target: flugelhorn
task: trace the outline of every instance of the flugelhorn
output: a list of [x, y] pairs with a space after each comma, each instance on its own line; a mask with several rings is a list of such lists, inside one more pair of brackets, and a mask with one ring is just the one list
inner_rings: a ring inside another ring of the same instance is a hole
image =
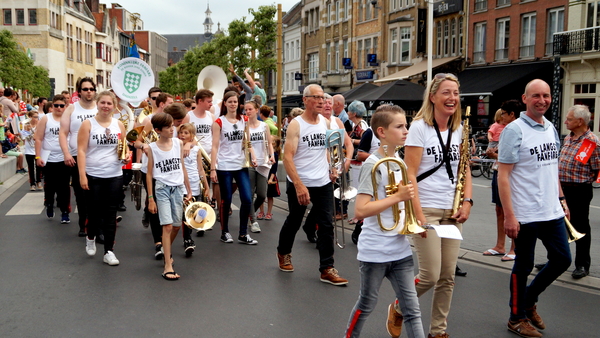
[[[385, 186], [386, 197], [395, 194], [398, 190], [398, 185], [394, 171], [393, 172], [389, 163], [395, 163], [399, 166], [402, 177], [401, 184], [406, 185], [410, 183], [408, 180], [407, 167], [403, 160], [395, 157], [388, 157], [387, 149], [387, 145], [383, 145], [384, 153], [386, 157], [379, 160], [375, 163], [371, 171], [371, 175], [373, 188], [373, 196], [374, 200], [378, 200], [378, 184], [377, 179], [378, 167], [384, 163], [386, 166], [388, 182]], [[418, 223], [411, 199], [404, 201], [405, 213], [404, 223], [398, 234], [407, 235], [418, 234], [427, 230]], [[397, 228], [400, 222], [400, 215], [401, 211], [398, 204], [391, 205], [394, 225], [390, 227], [386, 227], [381, 220], [380, 214], [377, 214], [377, 220], [381, 229], [385, 231], [391, 231]]]

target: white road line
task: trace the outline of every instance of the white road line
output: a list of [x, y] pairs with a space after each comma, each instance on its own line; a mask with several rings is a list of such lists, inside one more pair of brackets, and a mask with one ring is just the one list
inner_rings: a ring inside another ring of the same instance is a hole
[[[33, 215], [37, 215], [42, 213], [46, 209], [43, 205], [44, 198], [43, 196], [43, 192], [32, 192], [24, 195], [19, 202], [16, 203], [8, 212], [6, 216]], [[71, 207], [76, 209], [71, 213], [73, 214], [77, 213], [77, 209], [75, 206], [74, 200], [72, 200]], [[60, 212], [59, 210], [55, 210], [55, 212]]]
[[5, 216], [26, 215], [31, 215], [43, 213], [44, 209], [43, 203], [44, 201], [43, 192], [38, 192], [34, 193], [32, 192], [24, 195], [19, 202], [14, 205], [8, 212]]

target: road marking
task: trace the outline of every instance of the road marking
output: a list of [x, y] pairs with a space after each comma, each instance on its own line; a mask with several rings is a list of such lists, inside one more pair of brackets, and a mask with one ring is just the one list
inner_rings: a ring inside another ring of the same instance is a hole
[[8, 212], [5, 216], [22, 215], [30, 215], [39, 214], [44, 211], [43, 198], [43, 193], [28, 193], [23, 196], [20, 201], [13, 206]]
[[483, 188], [491, 188], [491, 186], [489, 185], [484, 185], [472, 183], [472, 186], [475, 186]]
[[[32, 215], [42, 214], [40, 213], [44, 212], [45, 206], [43, 205], [44, 197], [43, 193], [39, 192], [32, 192], [24, 195], [8, 212], [6, 216]], [[72, 207], [75, 207], [75, 209], [72, 213], [77, 213], [77, 209], [73, 202]]]

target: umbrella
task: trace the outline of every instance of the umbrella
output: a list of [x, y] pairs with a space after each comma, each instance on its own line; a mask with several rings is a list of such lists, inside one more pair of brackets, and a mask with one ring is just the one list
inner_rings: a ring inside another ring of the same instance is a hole
[[416, 110], [421, 106], [425, 89], [423, 86], [404, 80], [399, 80], [371, 90], [354, 99], [364, 102], [367, 107], [367, 109], [372, 110], [383, 104], [395, 104], [400, 106], [406, 110]]
[[364, 83], [347, 91], [343, 93], [342, 94], [347, 102], [350, 102], [354, 100], [358, 97], [376, 88], [380, 87], [371, 83]]

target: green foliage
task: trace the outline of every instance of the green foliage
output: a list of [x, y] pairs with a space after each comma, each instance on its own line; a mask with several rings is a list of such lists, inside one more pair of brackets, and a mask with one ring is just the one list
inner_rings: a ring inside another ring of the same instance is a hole
[[195, 47], [185, 53], [184, 58], [178, 63], [159, 73], [160, 88], [172, 94], [179, 94], [197, 91], [197, 76], [203, 68], [210, 65], [220, 66], [226, 73], [230, 63], [234, 65], [238, 74], [243, 74], [244, 69], [250, 68], [267, 78], [268, 71], [275, 70], [276, 62], [275, 46], [276, 36], [276, 23], [274, 19], [276, 12], [275, 4], [270, 6], [260, 6], [257, 10], [249, 9], [249, 13], [253, 16], [253, 20], [247, 23], [245, 17], [234, 20], [229, 24], [227, 34], [218, 34], [211, 41]]
[[0, 77], [5, 85], [17, 89], [22, 89], [27, 90], [35, 96], [48, 96], [51, 90], [47, 70], [39, 66], [35, 66], [33, 62], [21, 48], [18, 48], [18, 45], [11, 32], [3, 29], [0, 33]]

